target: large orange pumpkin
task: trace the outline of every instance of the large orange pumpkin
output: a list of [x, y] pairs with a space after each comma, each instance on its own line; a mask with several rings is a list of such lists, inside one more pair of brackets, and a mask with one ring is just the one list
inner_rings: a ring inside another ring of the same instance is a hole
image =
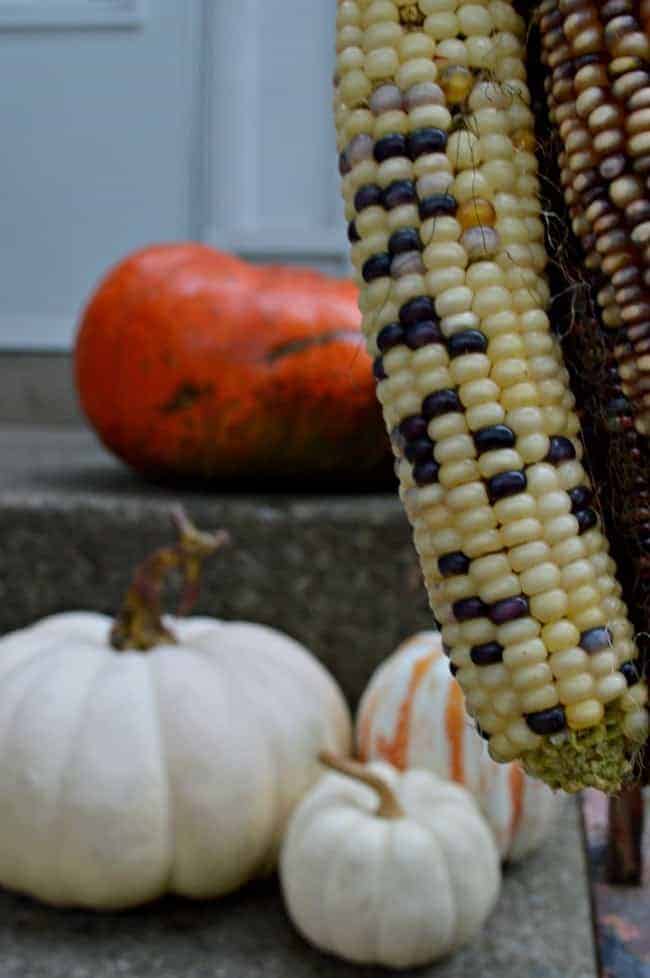
[[356, 287], [349, 281], [330, 278], [311, 270], [288, 267], [255, 266], [197, 243], [152, 246], [130, 256], [110, 272], [100, 284], [83, 315], [75, 350], [76, 382], [83, 410], [107, 447], [145, 475], [210, 478], [313, 477], [342, 473], [353, 478], [374, 468], [390, 454], [375, 396], [371, 362], [362, 344]]

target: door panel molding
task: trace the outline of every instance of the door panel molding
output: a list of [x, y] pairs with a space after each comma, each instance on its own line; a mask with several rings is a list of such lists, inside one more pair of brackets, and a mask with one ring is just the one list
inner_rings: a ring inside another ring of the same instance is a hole
[[89, 28], [136, 28], [143, 25], [145, 18], [145, 0], [21, 0], [0, 0], [0, 30], [70, 29]]
[[209, 228], [204, 232], [204, 240], [215, 247], [236, 252], [245, 257], [254, 257], [261, 255], [285, 259], [302, 258], [318, 263], [318, 259], [327, 259], [347, 261], [348, 249], [343, 232], [336, 228], [324, 228], [265, 226], [254, 228], [242, 228], [235, 226], [227, 229]]
[[299, 0], [212, 0], [209, 28], [210, 48], [205, 120], [205, 210], [201, 236], [205, 242], [253, 258], [306, 262], [339, 272], [349, 272], [348, 251], [339, 193], [330, 91], [334, 60], [335, 0], [319, 0], [308, 4]]

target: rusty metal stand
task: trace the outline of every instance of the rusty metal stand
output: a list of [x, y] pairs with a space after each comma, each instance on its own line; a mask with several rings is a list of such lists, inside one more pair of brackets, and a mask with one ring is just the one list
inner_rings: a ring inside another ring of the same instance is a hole
[[644, 869], [650, 870], [650, 867], [644, 867], [643, 839], [645, 818], [643, 785], [650, 785], [650, 743], [649, 741], [638, 764], [639, 782], [609, 800], [609, 814], [606, 865], [606, 878], [609, 885], [640, 886], [644, 879]]
[[643, 857], [642, 846], [644, 823], [644, 805], [642, 788], [638, 785], [624, 791], [621, 795], [609, 799], [609, 831], [606, 864], [607, 879], [610, 884], [619, 885], [641, 885], [643, 877]]
[[617, 798], [608, 799], [599, 792], [590, 789], [583, 793], [583, 818], [599, 973], [600, 978], [650, 978], [650, 854], [646, 832], [645, 867], [642, 858], [643, 797], [641, 788], [632, 788]]

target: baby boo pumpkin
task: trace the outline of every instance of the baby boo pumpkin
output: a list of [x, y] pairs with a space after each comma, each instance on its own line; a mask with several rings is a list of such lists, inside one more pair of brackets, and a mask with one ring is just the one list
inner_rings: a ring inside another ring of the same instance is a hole
[[371, 361], [362, 344], [356, 288], [351, 281], [334, 279], [306, 269], [251, 265], [198, 243], [151, 246], [129, 257], [106, 275], [84, 312], [76, 343], [75, 360], [76, 382], [83, 410], [107, 447], [144, 475], [213, 479], [274, 476], [307, 478], [344, 471], [351, 477], [372, 469], [389, 455], [374, 392]]
[[207, 617], [163, 617], [161, 599], [166, 576], [175, 569], [185, 580], [180, 612], [186, 612], [196, 596], [201, 562], [224, 542], [223, 534], [202, 534], [179, 512], [176, 517], [180, 538], [176, 546], [158, 550], [140, 566], [115, 623], [103, 615], [82, 611], [52, 616], [0, 640], [0, 884], [56, 905], [116, 909], [129, 907], [171, 892], [198, 899], [221, 896], [273, 867], [291, 810], [319, 776], [316, 757], [320, 749], [347, 751], [351, 724], [342, 694], [329, 674], [303, 647], [275, 629], [246, 622], [223, 622]]

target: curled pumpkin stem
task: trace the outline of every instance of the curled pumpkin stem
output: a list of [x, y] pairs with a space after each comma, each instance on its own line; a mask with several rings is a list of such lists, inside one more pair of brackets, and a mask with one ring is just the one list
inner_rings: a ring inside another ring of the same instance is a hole
[[390, 819], [404, 818], [405, 813], [392, 788], [381, 776], [370, 770], [363, 764], [348, 758], [340, 758], [328, 751], [322, 751], [319, 755], [320, 763], [333, 770], [360, 782], [373, 789], [379, 796], [380, 804], [375, 814], [379, 817]]
[[176, 613], [180, 616], [188, 614], [198, 597], [204, 560], [229, 542], [229, 534], [223, 530], [212, 533], [199, 530], [190, 520], [182, 507], [175, 507], [171, 515], [179, 539], [175, 545], [160, 548], [143, 561], [136, 570], [130, 587], [110, 633], [110, 642], [113, 648], [120, 651], [131, 650], [146, 651], [158, 645], [176, 643], [176, 637], [163, 621], [163, 588], [172, 571], [179, 571], [182, 581], [181, 591]]

